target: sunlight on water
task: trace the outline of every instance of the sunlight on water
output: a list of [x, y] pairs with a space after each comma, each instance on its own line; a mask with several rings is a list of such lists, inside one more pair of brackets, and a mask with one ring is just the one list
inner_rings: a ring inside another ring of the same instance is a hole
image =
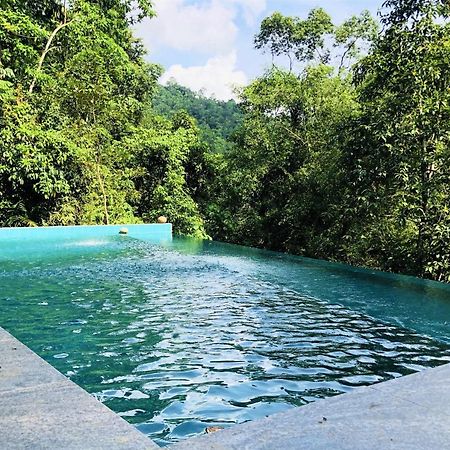
[[0, 241], [0, 324], [72, 379], [161, 445], [204, 432], [205, 427], [214, 425], [227, 426], [259, 418], [322, 398], [448, 362], [450, 358], [449, 340], [450, 300], [448, 287], [427, 282], [228, 245], [182, 239], [159, 246], [125, 237], [101, 239], [27, 243], [27, 251]]
[[88, 239], [90, 240], [86, 240], [63, 244], [64, 247], [75, 247], [79, 246], [80, 247], [93, 247], [106, 245], [110, 242], [109, 241], [105, 239], [104, 240], [96, 239]]

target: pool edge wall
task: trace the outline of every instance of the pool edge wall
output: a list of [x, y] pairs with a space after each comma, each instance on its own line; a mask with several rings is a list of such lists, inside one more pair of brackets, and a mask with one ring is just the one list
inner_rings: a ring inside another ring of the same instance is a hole
[[0, 241], [4, 241], [11, 240], [15, 241], [19, 240], [24, 241], [40, 240], [63, 239], [89, 239], [111, 237], [118, 236], [121, 228], [126, 228], [129, 233], [125, 236], [138, 239], [154, 241], [168, 241], [172, 240], [172, 224], [168, 223], [164, 224], [129, 224], [107, 225], [88, 225], [66, 226], [30, 227], [0, 227]]

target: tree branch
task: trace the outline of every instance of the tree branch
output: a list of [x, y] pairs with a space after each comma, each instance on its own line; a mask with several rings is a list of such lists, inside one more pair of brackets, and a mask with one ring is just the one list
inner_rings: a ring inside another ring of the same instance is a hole
[[289, 133], [295, 138], [299, 141], [305, 146], [309, 149], [310, 149], [309, 143], [302, 137], [296, 133], [294, 132], [286, 126], [283, 123], [279, 122], [282, 128]]
[[356, 40], [353, 40], [349, 45], [342, 55], [338, 71], [340, 72], [342, 69], [343, 68], [345, 59], [348, 53], [353, 49], [356, 44]]
[[37, 69], [29, 88], [28, 92], [32, 95], [39, 73], [40, 73], [46, 56], [51, 49], [51, 45], [58, 32], [64, 28], [72, 23], [75, 19], [75, 18], [67, 22], [65, 17], [64, 22], [60, 24], [55, 28], [51, 34], [41, 55], [38, 64]]
[[99, 183], [102, 196], [104, 212], [104, 221], [106, 225], [109, 225], [109, 220], [108, 205], [107, 196], [104, 183], [101, 175], [100, 168], [100, 159], [101, 158], [97, 157], [96, 164], [97, 178]]

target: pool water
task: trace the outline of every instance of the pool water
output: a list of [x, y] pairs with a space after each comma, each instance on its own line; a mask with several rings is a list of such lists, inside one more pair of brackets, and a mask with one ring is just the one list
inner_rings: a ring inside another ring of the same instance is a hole
[[178, 238], [162, 246], [125, 237], [30, 242], [25, 246], [0, 240], [0, 324], [67, 376], [91, 393], [162, 446], [204, 432], [206, 427], [216, 425], [225, 427], [259, 418], [322, 398], [445, 363], [450, 362], [450, 289], [446, 285], [224, 244]]

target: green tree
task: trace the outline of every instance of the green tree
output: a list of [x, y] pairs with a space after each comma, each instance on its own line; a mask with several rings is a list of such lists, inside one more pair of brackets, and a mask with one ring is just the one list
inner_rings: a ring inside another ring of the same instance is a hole
[[121, 142], [141, 120], [145, 104], [155, 85], [160, 72], [159, 68], [144, 63], [142, 48], [134, 39], [130, 30], [130, 22], [150, 12], [150, 2], [142, 1], [135, 17], [130, 17], [133, 2], [113, 1], [100, 2], [77, 0], [68, 8], [58, 2], [42, 2], [39, 7], [30, 1], [16, 1], [0, 12], [1, 67], [3, 71], [0, 125], [1, 142], [0, 164], [1, 208], [7, 212], [16, 204], [24, 223], [103, 223], [134, 220], [134, 203], [138, 202], [138, 194], [133, 184], [129, 168], [125, 167], [128, 158], [123, 154]]
[[353, 114], [356, 107], [354, 91], [348, 78], [344, 79], [332, 75], [334, 69], [320, 65], [308, 69], [298, 77], [292, 73], [277, 69], [272, 70], [245, 89], [243, 95], [243, 106], [246, 112], [244, 124], [237, 135], [235, 147], [226, 157], [224, 171], [226, 175], [221, 182], [222, 202], [211, 208], [209, 221], [214, 224], [213, 235], [230, 241], [323, 257], [330, 256], [338, 243], [331, 237], [339, 231], [339, 210], [334, 203], [339, 197], [341, 178], [339, 163], [340, 154], [337, 139], [341, 122]]
[[134, 153], [135, 166], [141, 169], [136, 174], [136, 185], [141, 195], [139, 206], [139, 214], [146, 220], [153, 221], [162, 214], [168, 217], [177, 232], [199, 238], [207, 237], [204, 226], [204, 222], [190, 188], [186, 168], [192, 160], [192, 155], [199, 147], [199, 131], [193, 119], [185, 113], [179, 113], [173, 117], [171, 121], [159, 116], [150, 115], [144, 123], [145, 127], [138, 128], [130, 139], [125, 141], [129, 148], [130, 153]]
[[298, 17], [284, 16], [277, 11], [262, 21], [259, 33], [255, 36], [255, 48], [270, 52], [274, 64], [276, 57], [281, 56], [287, 57], [289, 61], [289, 70], [293, 70], [296, 63], [309, 64], [313, 62], [327, 64], [337, 57], [339, 69], [344, 68], [346, 62], [353, 62], [359, 58], [363, 50], [367, 51], [370, 45], [377, 37], [379, 26], [377, 22], [368, 11], [363, 11], [360, 16], [353, 16], [338, 27], [332, 23], [331, 17], [322, 7], [311, 10], [306, 20]]
[[197, 120], [201, 135], [202, 140], [208, 144], [212, 152], [219, 153], [224, 153], [229, 147], [229, 140], [233, 133], [242, 122], [243, 115], [241, 110], [234, 100], [230, 100], [225, 102], [205, 97], [202, 93], [196, 93], [187, 88], [172, 82], [165, 86], [160, 86], [152, 98], [153, 111], [170, 119], [175, 114], [181, 111], [186, 111]]
[[374, 50], [360, 65], [357, 78], [360, 84], [361, 116], [354, 125], [354, 137], [349, 144], [348, 158], [355, 193], [357, 217], [364, 219], [355, 223], [353, 240], [358, 242], [355, 258], [369, 259], [371, 263], [380, 267], [448, 281], [450, 276], [450, 251], [448, 247], [450, 236], [450, 181], [448, 169], [450, 154], [450, 69], [450, 29], [447, 20], [449, 8], [445, 2], [423, 2], [389, 1], [385, 5], [393, 8], [384, 18], [386, 29]]
[[309, 61], [318, 56], [322, 62], [327, 62], [330, 53], [324, 51], [326, 35], [333, 32], [333, 26], [330, 15], [322, 8], [318, 8], [310, 11], [307, 19], [303, 20], [297, 17], [286, 17], [277, 11], [269, 17], [263, 20], [259, 34], [255, 38], [255, 48], [260, 49], [268, 48], [273, 57], [283, 55], [288, 57], [290, 62], [290, 67], [292, 70], [293, 60]]
[[[334, 26], [329, 15], [322, 9], [313, 9], [305, 20], [295, 17], [286, 17], [276, 13], [264, 20], [255, 41], [256, 48], [270, 51], [273, 57], [286, 55], [290, 61], [288, 70], [275, 66], [245, 89], [242, 94], [242, 107], [245, 113], [243, 125], [237, 133], [234, 147], [219, 165], [221, 171], [215, 192], [218, 200], [209, 206], [207, 219], [212, 235], [221, 239], [324, 258], [339, 258], [341, 250], [341, 239], [349, 224], [341, 219], [345, 206], [341, 199], [346, 197], [346, 175], [343, 169], [341, 141], [345, 131], [343, 125], [357, 114], [358, 106], [350, 74], [343, 61], [354, 61], [364, 50], [368, 50], [378, 31], [377, 25], [367, 12], [350, 19], [338, 27]], [[340, 62], [341, 67], [324, 64], [334, 57]]]

